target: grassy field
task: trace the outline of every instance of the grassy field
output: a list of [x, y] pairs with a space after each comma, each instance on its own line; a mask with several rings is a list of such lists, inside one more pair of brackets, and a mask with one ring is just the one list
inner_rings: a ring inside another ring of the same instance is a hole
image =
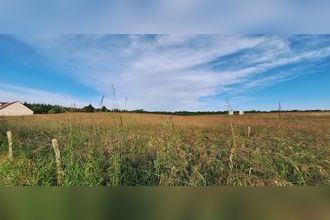
[[[260, 186], [271, 185], [329, 185], [330, 163], [329, 159], [330, 145], [330, 113], [285, 113], [279, 118], [279, 114], [254, 114], [230, 117], [226, 115], [198, 116], [179, 116], [107, 113], [67, 113], [55, 115], [41, 115], [0, 118], [0, 185], [56, 185], [55, 158], [51, 140], [57, 138], [60, 147], [62, 164], [62, 186], [95, 185], [123, 186], [140, 185], [203, 186], [210, 185]], [[9, 129], [13, 134], [13, 161], [8, 161], [8, 145], [6, 133]], [[247, 133], [250, 126], [250, 134]]]

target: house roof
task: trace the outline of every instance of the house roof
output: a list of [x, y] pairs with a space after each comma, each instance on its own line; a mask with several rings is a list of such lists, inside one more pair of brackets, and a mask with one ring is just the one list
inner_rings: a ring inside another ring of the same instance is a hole
[[5, 108], [9, 106], [18, 102], [20, 101], [16, 101], [14, 102], [0, 102], [0, 110]]

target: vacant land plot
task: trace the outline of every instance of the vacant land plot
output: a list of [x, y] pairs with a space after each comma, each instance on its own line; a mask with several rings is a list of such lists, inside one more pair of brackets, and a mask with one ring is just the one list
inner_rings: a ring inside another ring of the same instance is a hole
[[[330, 169], [329, 155], [330, 151], [330, 114], [299, 113], [273, 114], [255, 114], [239, 116], [216, 115], [208, 116], [175, 116], [144, 114], [96, 113], [66, 113], [55, 115], [38, 115], [32, 116], [0, 118], [0, 185], [56, 185], [58, 174], [62, 180], [60, 185], [106, 185], [115, 186], [138, 185], [184, 185], [191, 186], [224, 185], [262, 186], [267, 185], [329, 185], [330, 181], [329, 175]], [[56, 173], [55, 159], [51, 140], [57, 138], [61, 155], [61, 173]], [[8, 160], [8, 143], [6, 133], [9, 129], [13, 133], [13, 160]]]

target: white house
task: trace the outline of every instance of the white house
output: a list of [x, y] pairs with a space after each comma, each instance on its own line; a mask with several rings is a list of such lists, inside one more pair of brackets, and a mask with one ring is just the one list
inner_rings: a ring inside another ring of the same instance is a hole
[[230, 116], [235, 115], [244, 115], [244, 111], [240, 110], [240, 111], [229, 110], [228, 113], [228, 115], [232, 115]]
[[0, 102], [0, 116], [20, 116], [29, 115], [33, 115], [33, 111], [18, 101], [14, 102]]

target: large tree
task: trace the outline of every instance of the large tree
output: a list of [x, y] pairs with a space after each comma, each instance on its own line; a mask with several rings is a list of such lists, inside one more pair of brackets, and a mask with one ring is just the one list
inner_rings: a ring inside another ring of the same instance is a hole
[[94, 112], [95, 110], [95, 109], [90, 103], [89, 105], [82, 108], [82, 111], [85, 112]]

